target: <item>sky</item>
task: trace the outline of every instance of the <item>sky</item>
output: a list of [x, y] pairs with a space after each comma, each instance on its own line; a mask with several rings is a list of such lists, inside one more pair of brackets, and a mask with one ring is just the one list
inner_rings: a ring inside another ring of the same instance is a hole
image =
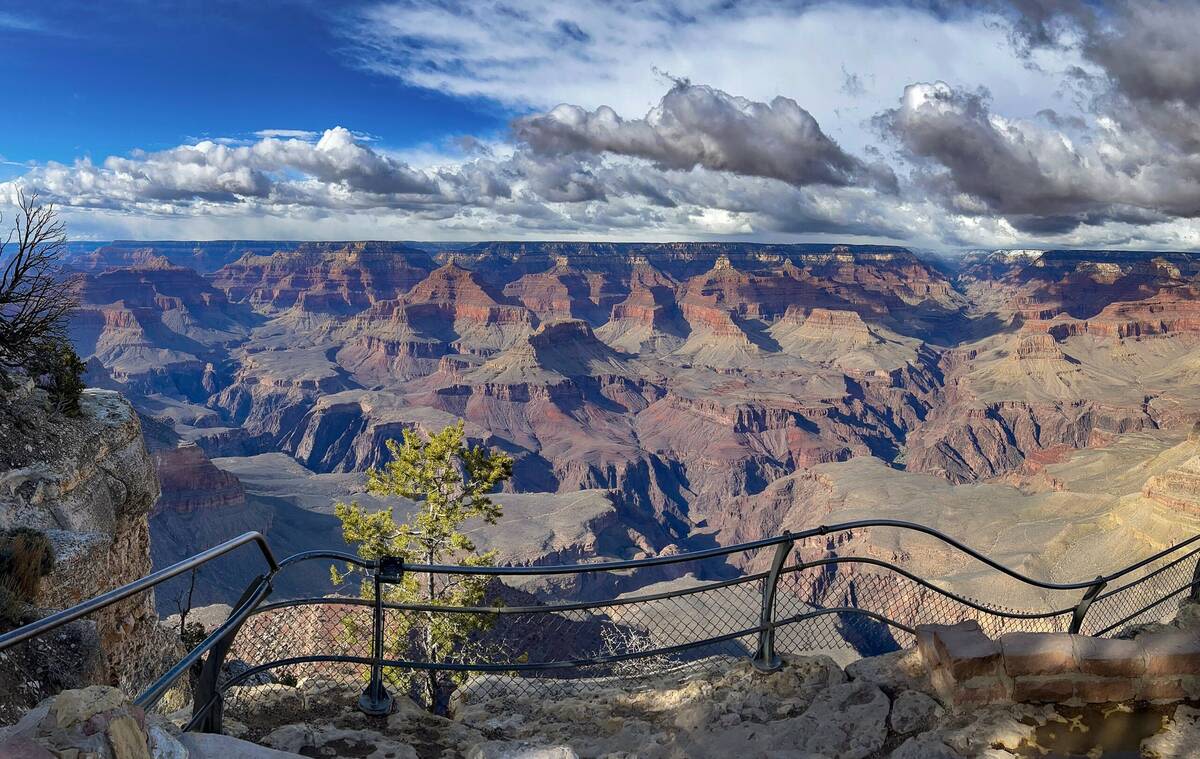
[[59, 206], [74, 239], [519, 239], [832, 241], [890, 243], [931, 250], [1048, 246], [1195, 249], [1200, 241], [1200, 4], [1188, 1], [1058, 0], [874, 1], [590, 0], [378, 0], [363, 2], [211, 0], [200, 2], [0, 0], [0, 62], [9, 108], [0, 123], [0, 211], [28, 192]]

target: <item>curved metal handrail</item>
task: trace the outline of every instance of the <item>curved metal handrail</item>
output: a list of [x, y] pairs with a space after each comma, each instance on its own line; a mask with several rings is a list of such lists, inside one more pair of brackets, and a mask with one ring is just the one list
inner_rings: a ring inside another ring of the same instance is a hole
[[[462, 614], [501, 615], [566, 612], [635, 604], [685, 596], [752, 582], [768, 578], [769, 572], [761, 572], [730, 579], [656, 593], [610, 599], [526, 606], [478, 606], [472, 607], [385, 602], [384, 607], [392, 610]], [[896, 573], [917, 584], [974, 610], [997, 616], [1015, 619], [1043, 619], [1070, 614], [1075, 606], [1040, 612], [1019, 611], [985, 604], [941, 587], [893, 563], [870, 557], [848, 556], [835, 556], [805, 562], [783, 568], [781, 574], [793, 574], [814, 567], [847, 564], [864, 564], [880, 567]], [[338, 604], [373, 606], [373, 600], [359, 597], [326, 596], [284, 600], [265, 604], [252, 613], [259, 614], [278, 609], [305, 605]], [[415, 571], [414, 565], [406, 565], [404, 569]], [[474, 567], [463, 567], [470, 571]]]
[[374, 562], [365, 560], [356, 555], [340, 551], [318, 549], [301, 552], [289, 556], [280, 562], [279, 569], [283, 569], [296, 564], [316, 559], [324, 559], [341, 561], [358, 566], [365, 569], [369, 569], [375, 566]]
[[975, 610], [997, 616], [1015, 619], [1043, 619], [1071, 613], [1074, 607], [1067, 607], [1062, 609], [1043, 612], [1024, 612], [997, 607], [992, 607], [936, 585], [895, 564], [874, 558], [849, 556], [851, 557], [830, 557], [806, 562], [802, 565], [788, 568], [784, 572], [793, 573], [810, 567], [848, 563], [859, 563], [882, 567], [894, 572], [930, 590]]
[[699, 561], [835, 533], [874, 527], [892, 527], [926, 534], [1017, 580], [1033, 586], [1049, 590], [1080, 590], [1093, 587], [1101, 581], [1108, 583], [1182, 548], [1200, 541], [1199, 534], [1110, 574], [1083, 581], [1059, 583], [1033, 578], [1006, 566], [966, 544], [934, 528], [903, 520], [881, 519], [863, 519], [821, 526], [798, 532], [739, 544], [671, 555], [629, 560], [577, 564], [516, 566], [475, 566], [405, 563], [405, 571], [423, 573], [448, 574], [469, 574], [495, 576], [535, 576], [616, 571]]
[[[1054, 582], [1034, 578], [1011, 568], [937, 529], [901, 520], [864, 518], [743, 543], [677, 554], [640, 559], [573, 564], [494, 567], [429, 564], [396, 564], [400, 569], [382, 569], [386, 560], [373, 562], [343, 551], [319, 550], [301, 552], [277, 561], [263, 535], [249, 532], [116, 589], [0, 636], [0, 652], [179, 576], [248, 543], [256, 543], [268, 566], [268, 571], [249, 585], [228, 619], [136, 699], [139, 704], [152, 705], [185, 672], [211, 650], [202, 679], [215, 700], [230, 685], [265, 669], [310, 661], [330, 661], [418, 669], [513, 672], [608, 664], [634, 659], [669, 655], [758, 633], [768, 637], [779, 627], [828, 614], [853, 614], [868, 617], [913, 634], [912, 627], [858, 606], [811, 609], [779, 621], [774, 619], [773, 588], [781, 575], [816, 567], [857, 564], [881, 567], [973, 610], [1000, 617], [1029, 620], [1062, 616], [1075, 611], [1071, 631], [1076, 632], [1089, 605], [1146, 582], [1200, 553], [1200, 546], [1156, 569], [1103, 594], [1104, 586], [1200, 541], [1199, 534], [1113, 572], [1088, 581]], [[555, 662], [463, 663], [386, 660], [379, 649], [370, 657], [295, 657], [255, 667], [217, 687], [218, 670], [241, 625], [252, 615], [290, 606], [323, 603], [375, 606], [377, 628], [383, 625], [378, 611], [384, 607], [408, 611], [485, 614], [551, 613], [628, 605], [679, 597], [762, 580], [773, 589], [769, 603], [765, 592], [760, 625], [708, 638], [642, 651]], [[490, 576], [536, 576], [612, 572], [697, 562], [770, 547], [776, 547], [773, 570], [674, 590], [606, 600], [517, 607], [449, 607], [430, 604], [383, 604], [379, 597], [379, 584], [398, 580], [389, 573], [404, 572]], [[1014, 580], [1049, 591], [1089, 590], [1077, 606], [1045, 612], [1025, 612], [989, 606], [938, 586], [893, 563], [869, 557], [832, 556], [784, 567], [785, 560], [796, 541], [866, 528], [895, 528], [928, 535]], [[374, 571], [377, 599], [345, 598], [304, 599], [267, 603], [276, 573], [301, 563], [318, 559], [332, 560]], [[1192, 582], [1099, 631], [1101, 635], [1133, 619], [1178, 593], [1200, 584], [1200, 567]], [[197, 719], [209, 708], [197, 711]]]

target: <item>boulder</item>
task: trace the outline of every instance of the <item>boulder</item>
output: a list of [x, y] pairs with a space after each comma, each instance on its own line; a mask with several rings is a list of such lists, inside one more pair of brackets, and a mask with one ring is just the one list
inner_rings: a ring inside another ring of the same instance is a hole
[[893, 731], [902, 735], [906, 735], [927, 730], [931, 727], [934, 721], [945, 710], [933, 699], [924, 693], [910, 690], [904, 690], [893, 701], [889, 723]]
[[515, 742], [501, 741], [488, 741], [471, 747], [466, 754], [466, 759], [578, 759], [576, 752], [568, 746], [551, 746], [534, 744], [522, 741]]

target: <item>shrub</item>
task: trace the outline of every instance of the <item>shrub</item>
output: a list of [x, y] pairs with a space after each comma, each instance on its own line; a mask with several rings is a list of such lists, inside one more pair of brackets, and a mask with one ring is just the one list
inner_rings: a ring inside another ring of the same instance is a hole
[[70, 344], [67, 340], [55, 339], [46, 345], [44, 352], [30, 365], [30, 372], [38, 386], [47, 391], [51, 405], [56, 411], [70, 415], [76, 415], [79, 411], [79, 403], [82, 391], [86, 386], [81, 376], [87, 367]]
[[7, 629], [18, 626], [26, 620], [39, 592], [41, 579], [50, 573], [54, 566], [53, 550], [50, 541], [44, 533], [24, 526], [0, 532], [0, 628]]

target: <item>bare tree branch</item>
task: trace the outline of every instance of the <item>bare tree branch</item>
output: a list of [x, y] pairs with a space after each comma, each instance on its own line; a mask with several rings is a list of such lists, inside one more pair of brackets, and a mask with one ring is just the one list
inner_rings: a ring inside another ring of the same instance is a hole
[[77, 278], [62, 269], [60, 260], [66, 249], [65, 225], [52, 204], [40, 205], [36, 194], [28, 195], [21, 193], [18, 197], [18, 208], [12, 227], [0, 248], [0, 377], [15, 370], [29, 370], [43, 359], [49, 347], [65, 343], [67, 318], [77, 306]]

